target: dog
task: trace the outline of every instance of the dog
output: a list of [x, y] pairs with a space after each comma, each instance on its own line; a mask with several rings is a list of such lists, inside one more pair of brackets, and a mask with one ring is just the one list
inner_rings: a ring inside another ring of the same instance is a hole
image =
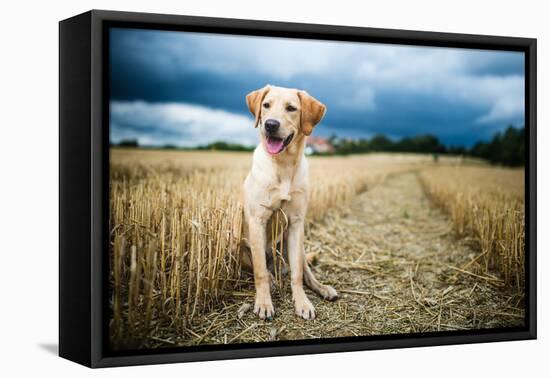
[[333, 287], [320, 283], [313, 274], [307, 262], [304, 247], [304, 225], [308, 203], [308, 164], [304, 154], [306, 138], [325, 115], [326, 106], [305, 91], [267, 85], [248, 94], [246, 100], [249, 110], [255, 118], [254, 127], [259, 129], [260, 142], [253, 153], [252, 167], [243, 184], [241, 199], [244, 215], [243, 239], [246, 243], [248, 255], [242, 258], [244, 265], [250, 265], [253, 271], [256, 294], [254, 312], [261, 319], [271, 319], [275, 313], [270, 291], [272, 276], [268, 268], [271, 244], [270, 234], [267, 230], [274, 212], [280, 210], [284, 213], [288, 223], [283, 236], [289, 262], [292, 294], [296, 314], [306, 320], [315, 319], [315, 309], [304, 290], [303, 283], [323, 298], [329, 300], [337, 300], [338, 294]]

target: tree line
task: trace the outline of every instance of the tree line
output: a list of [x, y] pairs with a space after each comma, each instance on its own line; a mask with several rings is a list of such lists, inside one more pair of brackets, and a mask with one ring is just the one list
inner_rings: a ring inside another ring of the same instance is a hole
[[[382, 134], [376, 135], [369, 139], [352, 139], [340, 138], [335, 135], [330, 137], [329, 142], [334, 146], [334, 154], [343, 155], [378, 152], [417, 153], [426, 153], [433, 154], [435, 159], [440, 155], [455, 155], [469, 156], [483, 159], [495, 164], [509, 166], [523, 166], [525, 162], [525, 128], [517, 128], [510, 126], [502, 133], [496, 133], [489, 142], [479, 141], [469, 149], [463, 146], [444, 146], [437, 137], [429, 134], [412, 137], [405, 137], [398, 140], [393, 140]], [[253, 147], [219, 141], [209, 144], [182, 148], [172, 145], [159, 147], [165, 149], [198, 150], [237, 151], [252, 151]], [[122, 147], [140, 147], [138, 140], [125, 140], [115, 145]]]
[[480, 141], [470, 148], [462, 146], [444, 146], [437, 137], [429, 134], [412, 137], [405, 137], [398, 140], [393, 140], [382, 134], [375, 135], [370, 139], [341, 139], [334, 135], [328, 139], [334, 147], [334, 154], [343, 155], [374, 152], [424, 153], [429, 153], [435, 156], [442, 155], [455, 155], [469, 156], [484, 159], [493, 164], [509, 166], [522, 166], [525, 162], [525, 128], [517, 128], [510, 126], [502, 133], [496, 133], [489, 142]]
[[504, 133], [497, 133], [490, 142], [478, 142], [470, 149], [469, 154], [472, 156], [484, 159], [489, 161], [493, 164], [497, 164], [509, 166], [523, 166], [525, 163], [525, 128], [517, 129], [511, 126], [506, 129]]

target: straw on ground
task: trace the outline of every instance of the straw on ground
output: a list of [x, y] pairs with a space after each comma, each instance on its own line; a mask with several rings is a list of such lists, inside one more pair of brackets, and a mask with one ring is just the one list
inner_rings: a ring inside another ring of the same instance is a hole
[[[242, 219], [238, 201], [238, 189], [250, 165], [250, 154], [235, 153], [114, 150], [112, 156], [111, 199], [111, 339], [113, 348], [134, 348], [370, 334], [395, 333], [516, 325], [522, 321], [522, 291], [511, 289], [511, 277], [518, 277], [518, 264], [509, 263], [524, 257], [515, 249], [513, 258], [506, 257], [507, 246], [500, 248], [495, 258], [483, 247], [494, 233], [476, 233], [474, 226], [464, 227], [462, 238], [456, 239], [456, 230], [461, 230], [461, 212], [448, 204], [450, 194], [442, 195], [442, 187], [452, 191], [453, 185], [443, 186], [438, 179], [450, 175], [437, 166], [456, 164], [458, 159], [441, 159], [436, 165], [430, 156], [406, 155], [379, 155], [311, 159], [312, 188], [306, 238], [306, 251], [317, 255], [319, 277], [338, 288], [344, 297], [336, 303], [321, 302], [309, 293], [318, 309], [319, 318], [309, 324], [294, 318], [286, 279], [280, 279], [274, 298], [278, 311], [274, 323], [260, 323], [246, 310], [254, 295], [252, 280], [240, 270], [238, 251], [240, 237], [237, 226]], [[430, 204], [417, 178], [418, 172], [429, 195], [451, 218]], [[492, 197], [491, 207], [501, 209], [498, 197]], [[470, 194], [469, 208], [475, 205], [476, 196]], [[523, 222], [517, 216], [512, 222]], [[492, 242], [503, 244], [501, 239]], [[516, 236], [521, 237], [521, 227]]]

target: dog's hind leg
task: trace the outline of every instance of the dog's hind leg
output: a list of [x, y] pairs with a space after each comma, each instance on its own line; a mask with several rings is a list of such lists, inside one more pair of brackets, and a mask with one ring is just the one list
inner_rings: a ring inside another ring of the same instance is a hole
[[322, 297], [322, 298], [330, 301], [334, 301], [338, 298], [338, 294], [336, 290], [332, 287], [328, 285], [325, 285], [319, 282], [314, 275], [306, 259], [304, 253], [304, 281], [306, 285], [312, 290]]

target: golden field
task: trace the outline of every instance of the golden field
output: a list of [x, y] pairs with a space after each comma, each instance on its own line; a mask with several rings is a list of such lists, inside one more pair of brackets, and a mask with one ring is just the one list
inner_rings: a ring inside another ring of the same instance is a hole
[[[251, 153], [202, 151], [193, 152], [127, 149], [111, 149], [110, 214], [111, 312], [110, 335], [114, 348], [143, 348], [139, 340], [156, 339], [157, 329], [170, 327], [182, 329], [200, 342], [203, 338], [192, 329], [197, 318], [211, 311], [237, 292], [240, 286], [247, 282], [241, 271], [239, 257], [241, 210], [238, 202], [240, 187], [250, 167]], [[329, 210], [346, 208], [357, 196], [392, 176], [411, 172], [418, 174], [425, 190], [433, 201], [450, 215], [459, 235], [474, 238], [479, 245], [479, 256], [463, 269], [476, 269], [472, 274], [495, 277], [495, 281], [521, 286], [524, 256], [523, 171], [479, 166], [461, 165], [460, 159], [442, 157], [437, 163], [429, 155], [387, 154], [374, 154], [345, 157], [309, 157], [311, 188], [307, 230], [324, 218]]]
[[436, 204], [440, 206], [448, 212], [460, 236], [472, 235], [481, 252], [470, 265], [486, 275], [493, 269], [501, 274], [505, 284], [523, 289], [525, 254], [524, 170], [489, 167], [437, 167], [421, 171], [420, 177], [426, 191]]

